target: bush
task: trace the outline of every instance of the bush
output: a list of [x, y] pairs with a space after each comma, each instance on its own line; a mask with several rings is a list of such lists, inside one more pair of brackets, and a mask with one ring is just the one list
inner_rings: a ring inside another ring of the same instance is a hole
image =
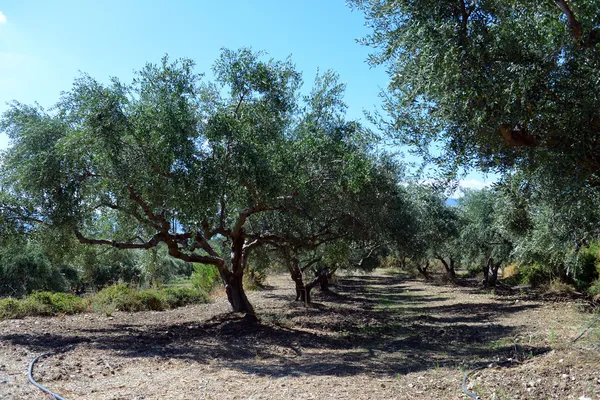
[[595, 298], [596, 298], [600, 297], [600, 279], [596, 279], [589, 287], [586, 292]]
[[115, 311], [126, 311], [130, 312], [141, 311], [160, 311], [174, 308], [190, 304], [203, 303], [207, 302], [208, 297], [206, 292], [201, 289], [195, 288], [178, 287], [161, 289], [153, 289], [139, 290], [131, 288], [124, 284], [119, 284], [105, 288], [99, 292], [90, 299], [91, 304], [94, 311], [109, 314]]
[[383, 257], [379, 260], [380, 266], [383, 269], [388, 269], [397, 270], [402, 268], [402, 264], [401, 260], [394, 256], [390, 255]]
[[467, 268], [467, 270], [463, 275], [463, 277], [468, 278], [474, 278], [478, 276], [479, 274], [483, 272], [483, 267], [480, 265], [472, 265]]
[[165, 304], [167, 308], [174, 308], [184, 306], [189, 304], [206, 303], [208, 300], [208, 294], [200, 289], [182, 287], [166, 288], [162, 291]]
[[129, 287], [125, 284], [118, 284], [106, 288], [86, 299], [74, 295], [62, 293], [38, 292], [20, 300], [12, 298], [7, 298], [0, 300], [0, 320], [12, 318], [21, 318], [27, 316], [46, 316], [81, 313], [90, 310], [110, 315], [116, 311], [126, 311], [130, 312], [151, 310], [160, 311], [190, 304], [206, 303], [208, 298], [206, 292], [192, 287], [179, 287], [175, 288], [139, 290]]
[[115, 311], [141, 311], [154, 310], [159, 311], [165, 308], [162, 300], [159, 291], [154, 289], [140, 290], [128, 287], [125, 283], [110, 286], [103, 289], [93, 296], [90, 300], [94, 311], [102, 312], [109, 314]]
[[220, 283], [220, 275], [218, 270], [215, 266], [203, 264], [196, 264], [194, 267], [194, 271], [191, 276], [190, 279], [193, 287], [200, 290], [208, 295], [212, 291], [214, 287]]
[[586, 288], [590, 286], [594, 280], [599, 277], [600, 269], [600, 262], [599, 258], [600, 252], [600, 247], [597, 243], [593, 243], [588, 247], [581, 249], [576, 260], [577, 265], [575, 269], [574, 280], [579, 288]]
[[0, 320], [15, 318], [21, 318], [24, 316], [20, 301], [11, 297], [0, 300]]
[[563, 295], [569, 295], [575, 293], [575, 289], [573, 286], [558, 279], [553, 279], [545, 290], [549, 293]]
[[10, 298], [0, 300], [0, 320], [12, 318], [22, 318], [26, 316], [45, 316], [65, 314], [72, 314], [84, 312], [87, 308], [86, 303], [83, 299], [77, 296], [63, 293], [37, 292], [21, 300]]
[[550, 281], [552, 277], [552, 272], [546, 267], [540, 263], [534, 262], [533, 264], [526, 266], [522, 266], [519, 270], [523, 283], [529, 284], [535, 287], [539, 285]]
[[37, 310], [36, 315], [42, 315], [73, 314], [85, 311], [86, 307], [84, 300], [80, 297], [71, 294], [46, 292], [37, 292], [24, 299], [23, 302], [24, 307], [31, 307], [32, 310]]
[[13, 244], [0, 249], [0, 295], [17, 296], [23, 296], [37, 290], [42, 290], [61, 291], [66, 289], [68, 285], [60, 271], [55, 268], [41, 249], [33, 245], [21, 245]]

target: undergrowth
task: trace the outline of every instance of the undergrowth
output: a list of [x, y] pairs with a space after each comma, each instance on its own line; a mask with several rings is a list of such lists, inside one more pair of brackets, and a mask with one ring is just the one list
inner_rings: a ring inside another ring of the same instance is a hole
[[116, 311], [147, 311], [152, 310], [159, 311], [176, 308], [190, 304], [207, 303], [209, 294], [201, 288], [195, 287], [171, 287], [156, 289], [147, 289], [141, 290], [129, 287], [125, 284], [117, 284], [106, 288], [93, 295], [86, 298], [64, 293], [42, 292], [34, 293], [22, 299], [8, 298], [0, 300], [0, 320], [16, 318], [22, 318], [28, 316], [50, 316], [88, 312], [97, 312], [109, 315]]

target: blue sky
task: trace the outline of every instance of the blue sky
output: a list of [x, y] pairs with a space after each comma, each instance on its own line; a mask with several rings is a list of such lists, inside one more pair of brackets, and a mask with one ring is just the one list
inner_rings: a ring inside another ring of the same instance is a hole
[[[369, 49], [356, 43], [356, 39], [368, 33], [362, 14], [350, 11], [343, 0], [305, 0], [301, 1], [269, 0], [192, 1], [122, 0], [85, 1], [65, 0], [50, 1], [44, 0], [5, 0], [0, 5], [0, 113], [7, 109], [6, 102], [16, 100], [25, 103], [39, 102], [44, 107], [51, 106], [58, 98], [61, 91], [68, 90], [80, 70], [104, 82], [112, 75], [126, 81], [147, 62], [157, 62], [167, 52], [171, 58], [186, 57], [196, 61], [198, 71], [210, 73], [210, 67], [223, 47], [235, 49], [244, 46], [267, 51], [271, 57], [281, 59], [290, 55], [304, 77], [306, 91], [310, 86], [318, 69], [334, 69], [347, 84], [346, 98], [349, 118], [362, 119], [363, 110], [374, 110], [379, 102], [378, 92], [386, 85], [387, 77], [383, 68], [370, 68], [365, 62]], [[475, 172], [467, 177], [470, 186], [477, 185], [485, 179]], [[7, 147], [7, 138], [0, 134], [0, 149]]]

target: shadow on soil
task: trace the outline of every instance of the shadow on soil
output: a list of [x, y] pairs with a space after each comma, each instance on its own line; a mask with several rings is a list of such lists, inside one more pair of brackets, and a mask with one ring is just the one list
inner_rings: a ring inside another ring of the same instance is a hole
[[174, 358], [200, 362], [218, 361], [224, 366], [251, 373], [277, 377], [299, 375], [330, 375], [347, 376], [365, 373], [394, 375], [444, 366], [453, 366], [525, 355], [530, 357], [550, 351], [547, 347], [520, 347], [509, 344], [505, 339], [516, 335], [515, 327], [504, 326], [495, 322], [497, 317], [518, 312], [536, 305], [516, 305], [511, 302], [452, 304], [438, 304], [446, 297], [434, 296], [414, 287], [410, 282], [398, 277], [361, 276], [339, 279], [334, 292], [317, 294], [315, 306], [307, 309], [298, 303], [290, 303], [290, 297], [272, 290], [262, 296], [282, 299], [278, 306], [264, 311], [262, 324], [253, 324], [233, 315], [222, 315], [200, 323], [167, 324], [156, 326], [114, 324], [106, 328], [79, 330], [77, 334], [47, 335], [31, 333], [0, 335], [0, 339], [40, 350], [55, 349], [70, 345], [99, 350], [118, 351], [120, 356], [135, 358], [144, 357]]

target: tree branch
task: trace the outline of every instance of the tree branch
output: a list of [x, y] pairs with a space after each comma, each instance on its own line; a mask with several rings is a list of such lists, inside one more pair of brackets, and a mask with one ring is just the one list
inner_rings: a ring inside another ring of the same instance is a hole
[[583, 32], [581, 23], [578, 21], [568, 4], [566, 0], [554, 0], [555, 3], [561, 10], [565, 15], [567, 19], [568, 26], [572, 36], [577, 40], [581, 40], [582, 38]]
[[105, 245], [114, 247], [118, 249], [148, 249], [157, 246], [165, 237], [161, 234], [157, 234], [152, 237], [149, 241], [141, 243], [126, 242], [122, 242], [100, 239], [93, 239], [85, 237], [79, 230], [75, 230], [75, 234], [79, 242], [83, 244], [98, 245]]
[[[126, 185], [130, 195], [130, 199], [132, 200], [140, 206], [149, 220], [153, 227], [160, 231], [168, 232], [170, 228], [170, 223], [161, 215], [154, 214], [151, 209], [134, 190], [131, 185]], [[158, 225], [151, 222], [154, 221], [158, 223]]]

